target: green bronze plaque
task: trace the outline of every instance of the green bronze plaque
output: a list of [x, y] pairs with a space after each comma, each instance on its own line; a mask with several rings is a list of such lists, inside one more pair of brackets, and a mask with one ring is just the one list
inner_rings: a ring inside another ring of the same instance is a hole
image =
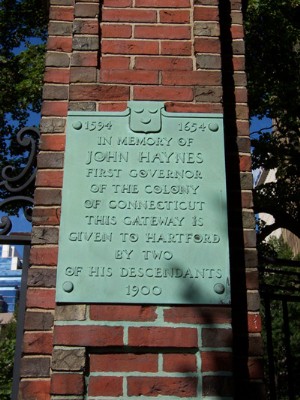
[[57, 278], [57, 302], [112, 303], [196, 304], [225, 304], [230, 302], [229, 260], [224, 150], [223, 121], [221, 114], [171, 113], [165, 111], [163, 102], [130, 102], [125, 112], [70, 112], [68, 116]]

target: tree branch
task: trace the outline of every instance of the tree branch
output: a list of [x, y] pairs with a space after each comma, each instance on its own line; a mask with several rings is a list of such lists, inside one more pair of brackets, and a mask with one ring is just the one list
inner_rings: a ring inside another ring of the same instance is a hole
[[261, 231], [257, 236], [258, 241], [261, 242], [269, 235], [277, 229], [281, 228], [280, 224], [279, 224], [276, 222], [274, 222], [274, 223], [270, 225], [266, 225], [265, 227], [261, 229]]
[[[266, 205], [257, 205], [255, 208], [255, 213], [266, 213], [271, 215], [275, 218], [275, 223], [271, 225], [267, 225], [267, 226], [263, 228], [261, 233], [259, 236], [259, 240], [264, 240], [265, 237], [276, 229], [280, 228], [284, 228], [288, 230], [300, 238], [300, 225], [298, 221], [290, 216], [287, 212], [282, 211], [279, 207], [279, 205], [276, 209], [276, 205], [272, 206]], [[264, 234], [264, 232], [265, 231], [268, 233]]]

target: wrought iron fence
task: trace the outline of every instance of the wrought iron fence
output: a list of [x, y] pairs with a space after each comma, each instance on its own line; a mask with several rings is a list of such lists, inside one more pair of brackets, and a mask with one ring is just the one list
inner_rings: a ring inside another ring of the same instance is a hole
[[261, 280], [260, 291], [262, 302], [262, 312], [264, 323], [264, 328], [263, 335], [265, 343], [265, 356], [266, 378], [268, 397], [271, 400], [300, 400], [300, 295], [299, 291], [300, 287], [300, 262], [287, 260], [274, 260], [266, 259], [260, 270], [260, 276]]
[[21, 360], [25, 313], [27, 284], [27, 280], [29, 264], [29, 256], [31, 240], [31, 232], [14, 232], [15, 230], [10, 215], [10, 211], [22, 210], [27, 221], [31, 222], [33, 203], [33, 192], [36, 175], [36, 166], [39, 131], [33, 127], [21, 129], [17, 135], [17, 143], [23, 150], [24, 161], [18, 169], [13, 164], [12, 158], [12, 165], [5, 165], [0, 172], [1, 179], [0, 184], [0, 189], [8, 195], [0, 201], [0, 210], [7, 214], [2, 216], [0, 224], [0, 245], [6, 244], [13, 245], [24, 245], [22, 268], [22, 273], [18, 311], [17, 329], [16, 344], [14, 362], [13, 385], [11, 399], [16, 400], [18, 397], [18, 391], [20, 376], [20, 364]]

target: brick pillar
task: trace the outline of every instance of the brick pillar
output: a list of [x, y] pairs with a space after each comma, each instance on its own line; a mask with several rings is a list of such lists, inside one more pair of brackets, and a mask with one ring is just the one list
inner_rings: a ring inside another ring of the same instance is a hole
[[[26, 322], [21, 370], [20, 399], [83, 399], [86, 393], [92, 399], [152, 397], [169, 398], [212, 398], [263, 399], [261, 348], [257, 263], [252, 195], [252, 183], [241, 0], [67, 0], [50, 0], [50, 16], [44, 84], [40, 150], [36, 185], [31, 262], [28, 284]], [[67, 110], [98, 111], [125, 111], [128, 100], [152, 100], [165, 102], [166, 111], [224, 113], [232, 294], [232, 306], [159, 306], [84, 304], [55, 305], [55, 288], [65, 136]]]

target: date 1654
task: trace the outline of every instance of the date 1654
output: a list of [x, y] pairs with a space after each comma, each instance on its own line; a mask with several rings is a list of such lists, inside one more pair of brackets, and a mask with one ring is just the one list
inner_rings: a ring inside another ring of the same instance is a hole
[[197, 131], [201, 131], [204, 132], [207, 127], [204, 123], [188, 122], [181, 122], [177, 125], [179, 126], [179, 131], [182, 132], [189, 132], [193, 133]]

